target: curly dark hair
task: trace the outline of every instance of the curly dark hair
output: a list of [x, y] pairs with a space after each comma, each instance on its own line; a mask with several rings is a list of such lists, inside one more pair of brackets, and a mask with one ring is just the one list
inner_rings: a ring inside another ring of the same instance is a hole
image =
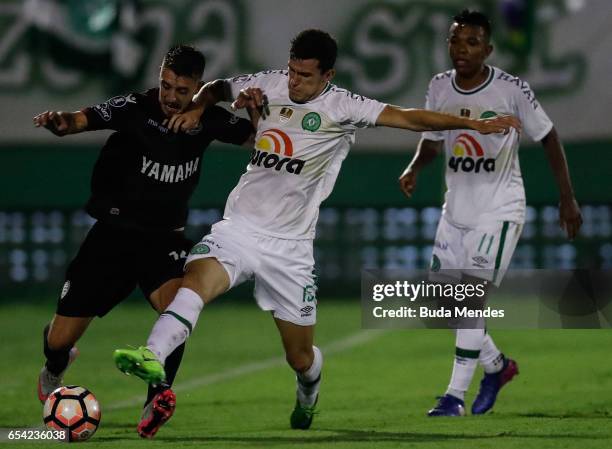
[[488, 17], [484, 14], [480, 12], [476, 11], [472, 11], [465, 9], [453, 17], [453, 21], [461, 25], [468, 25], [482, 27], [485, 33], [487, 40], [489, 40], [491, 36], [492, 28], [491, 23]]

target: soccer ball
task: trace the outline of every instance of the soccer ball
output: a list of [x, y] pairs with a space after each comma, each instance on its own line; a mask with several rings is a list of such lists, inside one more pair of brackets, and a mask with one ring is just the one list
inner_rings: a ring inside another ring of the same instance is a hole
[[88, 390], [82, 387], [69, 385], [71, 386], [63, 386], [53, 391], [49, 396], [44, 404], [43, 415], [44, 422], [48, 429], [55, 431], [65, 431], [65, 441], [83, 441], [89, 439], [96, 431], [99, 425], [101, 417], [101, 412], [99, 404], [94, 395]]

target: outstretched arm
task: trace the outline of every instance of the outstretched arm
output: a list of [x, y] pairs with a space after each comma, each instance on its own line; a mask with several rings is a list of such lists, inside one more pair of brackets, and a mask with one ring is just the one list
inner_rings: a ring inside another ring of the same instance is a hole
[[490, 119], [476, 120], [427, 110], [417, 109], [403, 109], [396, 106], [387, 105], [380, 114], [376, 122], [376, 126], [384, 126], [407, 129], [418, 132], [459, 129], [470, 129], [475, 130], [483, 134], [496, 133], [508, 133], [512, 127], [520, 132], [521, 126], [520, 122], [516, 117], [510, 116], [498, 116]]
[[553, 127], [549, 133], [541, 140], [550, 166], [553, 172], [560, 193], [559, 216], [559, 220], [560, 226], [566, 231], [568, 239], [573, 240], [576, 236], [582, 224], [582, 215], [574, 194], [569, 173], [566, 157], [556, 129]]
[[432, 162], [442, 150], [443, 141], [434, 141], [425, 139], [421, 139], [418, 145], [415, 155], [410, 163], [399, 178], [400, 187], [404, 194], [409, 198], [411, 197], [415, 189], [418, 174], [422, 168]]
[[73, 112], [51, 111], [46, 111], [33, 118], [33, 122], [36, 127], [44, 127], [56, 135], [61, 137], [65, 135], [79, 133], [87, 129], [88, 121], [86, 116], [82, 111]]

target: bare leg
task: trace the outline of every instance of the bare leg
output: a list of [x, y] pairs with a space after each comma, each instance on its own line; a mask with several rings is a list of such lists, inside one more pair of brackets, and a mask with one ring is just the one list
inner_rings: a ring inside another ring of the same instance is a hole
[[302, 373], [306, 371], [311, 367], [314, 357], [313, 348], [314, 326], [301, 326], [275, 318], [276, 325], [280, 333], [288, 364], [298, 373]]
[[317, 347], [313, 346], [314, 326], [301, 326], [275, 318], [276, 324], [281, 336], [286, 355], [286, 360], [296, 373], [297, 389], [296, 393], [297, 399], [295, 407], [290, 417], [291, 428], [304, 430], [310, 428], [315, 412], [315, 407], [318, 397], [321, 378], [321, 372], [323, 359], [321, 352]]
[[38, 383], [38, 396], [40, 401], [44, 402], [49, 394], [62, 384], [62, 377], [70, 362], [71, 358], [71, 350], [75, 344], [87, 328], [93, 317], [70, 317], [59, 315], [55, 315], [51, 323], [44, 328], [43, 335], [43, 346], [46, 359], [45, 365], [41, 371]]
[[230, 280], [228, 274], [219, 261], [215, 258], [206, 258], [202, 259], [197, 259], [187, 264], [185, 276], [181, 287], [190, 289], [198, 294], [205, 304], [207, 304], [229, 289], [230, 285]]
[[44, 352], [46, 359], [45, 367], [54, 375], [59, 376], [67, 368], [70, 358], [70, 351], [86, 330], [93, 318], [94, 317], [69, 317], [56, 314], [51, 322], [44, 330]]

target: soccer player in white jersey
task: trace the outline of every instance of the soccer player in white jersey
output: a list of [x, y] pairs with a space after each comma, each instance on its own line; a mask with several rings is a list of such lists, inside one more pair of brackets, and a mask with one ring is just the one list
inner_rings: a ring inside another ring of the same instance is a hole
[[[423, 110], [403, 109], [357, 95], [331, 84], [337, 52], [336, 41], [328, 34], [319, 30], [305, 30], [292, 41], [288, 70], [274, 70], [210, 82], [200, 92], [195, 103], [202, 105], [234, 100], [235, 107], [259, 107], [263, 115], [258, 121], [255, 147], [245, 173], [228, 198], [223, 218], [191, 251], [186, 263], [186, 275], [180, 291], [155, 325], [145, 346], [135, 350], [123, 349], [115, 351], [115, 361], [122, 371], [134, 374], [151, 383], [163, 381], [163, 363], [168, 354], [189, 336], [204, 305], [220, 294], [248, 279], [255, 279], [254, 297], [262, 310], [271, 311], [282, 340], [288, 362], [297, 374], [297, 400], [290, 419], [291, 428], [308, 429], [311, 424], [320, 384], [322, 361], [321, 351], [312, 343], [317, 307], [313, 252], [313, 242], [320, 204], [331, 192], [342, 162], [355, 138], [357, 128], [387, 126], [414, 130], [472, 129], [484, 133], [502, 133], [521, 126], [514, 117], [508, 116], [479, 120]], [[168, 126], [174, 130], [190, 128], [202, 112], [203, 106], [186, 115], [173, 117]]]
[[[463, 282], [487, 282], [499, 286], [506, 271], [520, 235], [525, 216], [525, 195], [518, 157], [519, 133], [480, 135], [471, 131], [455, 130], [442, 132], [424, 132], [415, 156], [400, 178], [400, 187], [409, 198], [414, 192], [418, 173], [444, 149], [446, 157], [446, 197], [435, 239], [430, 273], [448, 270], [461, 275]], [[449, 30], [448, 47], [454, 69], [434, 76], [429, 85], [425, 109], [475, 118], [493, 117], [502, 114], [513, 114], [521, 120], [523, 129], [530, 138], [542, 143], [560, 191], [560, 225], [566, 230], [569, 240], [575, 237], [582, 222], [580, 210], [574, 196], [564, 152], [555, 129], [527, 83], [518, 78], [485, 63], [493, 48], [490, 43], [491, 27], [487, 17], [480, 13], [465, 10], [455, 18]], [[519, 372], [517, 364], [499, 351], [481, 323], [478, 329], [457, 329], [455, 359], [450, 383], [445, 394], [428, 414], [432, 416], [459, 416], [464, 414], [464, 395], [472, 379], [478, 362], [484, 367], [485, 374], [472, 407], [472, 414], [483, 414], [492, 408], [500, 388]]]

